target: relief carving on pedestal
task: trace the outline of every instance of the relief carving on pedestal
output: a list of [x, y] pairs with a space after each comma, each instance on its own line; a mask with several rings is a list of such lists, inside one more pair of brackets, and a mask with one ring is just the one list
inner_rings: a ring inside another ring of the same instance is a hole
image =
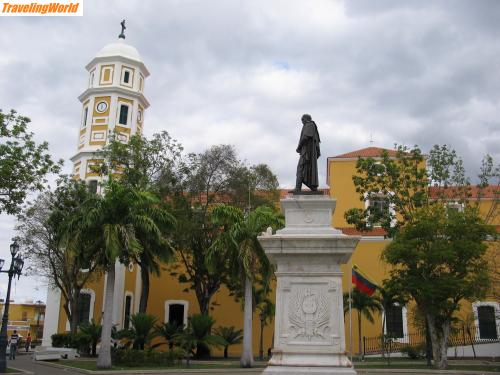
[[313, 288], [299, 288], [290, 298], [288, 313], [288, 317], [290, 324], [289, 331], [292, 338], [306, 339], [310, 342], [313, 338], [320, 339], [326, 339], [327, 335], [330, 330], [330, 308], [327, 297], [324, 293], [321, 293]]

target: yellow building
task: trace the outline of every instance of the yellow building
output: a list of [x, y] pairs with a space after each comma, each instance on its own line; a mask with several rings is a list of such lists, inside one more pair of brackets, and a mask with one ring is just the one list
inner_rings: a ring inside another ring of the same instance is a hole
[[[98, 176], [91, 167], [100, 161], [93, 159], [93, 153], [106, 144], [109, 134], [115, 130], [119, 139], [126, 143], [131, 134], [141, 133], [144, 119], [144, 112], [149, 105], [144, 95], [145, 80], [149, 73], [137, 50], [121, 40], [103, 48], [86, 67], [89, 75], [89, 86], [79, 98], [82, 104], [82, 117], [78, 132], [77, 152], [73, 158], [75, 177], [86, 181], [97, 190], [98, 186]], [[372, 282], [379, 284], [388, 276], [388, 267], [380, 261], [381, 252], [388, 243], [382, 228], [376, 228], [367, 233], [358, 233], [344, 220], [344, 213], [347, 209], [355, 207], [363, 208], [366, 203], [360, 201], [351, 178], [356, 172], [356, 163], [359, 157], [379, 157], [381, 149], [371, 147], [327, 159], [327, 180], [330, 195], [338, 200], [332, 224], [347, 234], [361, 234], [362, 238], [355, 250], [350, 263], [344, 267], [343, 285], [346, 292], [350, 288], [351, 264], [356, 264]], [[188, 316], [199, 312], [196, 296], [192, 291], [184, 291], [185, 287], [165, 270], [159, 277], [151, 276], [150, 292], [147, 312], [156, 316], [159, 322], [180, 321], [187, 325]], [[113, 305], [113, 322], [119, 330], [128, 327], [131, 315], [138, 312], [141, 287], [140, 267], [132, 263], [126, 266], [116, 263], [116, 283]], [[390, 331], [399, 336], [401, 341], [407, 340], [409, 334], [416, 331], [411, 322], [411, 307], [399, 306], [386, 313], [386, 327], [382, 327], [382, 316], [376, 315], [374, 324], [362, 319], [362, 336], [377, 337], [390, 326]], [[239, 329], [243, 327], [243, 313], [240, 303], [236, 302], [224, 286], [211, 300], [215, 306], [211, 314], [216, 320], [215, 326], [234, 326]], [[62, 306], [62, 298], [57, 290], [49, 289], [47, 300], [47, 311], [44, 330], [44, 346], [51, 346], [51, 334], [69, 330], [69, 322]], [[82, 292], [81, 305], [78, 312], [80, 321], [100, 320], [103, 311], [106, 276], [87, 286]], [[500, 319], [499, 301], [489, 299], [464, 307], [464, 310], [474, 310], [478, 327], [481, 328], [481, 314], [494, 315], [497, 338]], [[274, 322], [264, 328], [264, 353], [272, 346]], [[253, 333], [254, 353], [258, 353], [260, 326], [257, 311], [254, 316]], [[357, 319], [352, 320], [353, 343], [358, 343]], [[484, 211], [492, 202], [491, 197], [483, 197], [482, 206]], [[230, 347], [230, 353], [234, 355], [242, 351], [240, 346]], [[347, 349], [349, 346], [349, 318], [346, 324]], [[362, 349], [354, 345], [353, 349], [356, 353]], [[394, 156], [394, 151], [389, 151], [390, 155]]]
[[[22, 337], [26, 337], [29, 332], [33, 340], [42, 339], [45, 317], [45, 304], [41, 301], [32, 302], [31, 300], [24, 303], [14, 303], [12, 300], [9, 305], [9, 319], [7, 328], [9, 337], [15, 329]], [[0, 306], [0, 310], [3, 316], [4, 307], [4, 303], [1, 299]]]

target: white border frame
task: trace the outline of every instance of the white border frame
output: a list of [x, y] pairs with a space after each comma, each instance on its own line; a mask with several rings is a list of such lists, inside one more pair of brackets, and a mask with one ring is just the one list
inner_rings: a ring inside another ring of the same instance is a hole
[[[408, 341], [408, 329], [407, 314], [407, 310], [406, 306], [401, 306], [397, 303], [395, 303], [394, 306], [402, 307], [402, 317], [403, 333], [403, 337], [401, 338], [394, 338], [392, 339], [396, 342], [403, 343], [407, 343]], [[385, 318], [385, 310], [383, 310], [382, 313], [382, 318], [384, 322], [384, 334], [387, 334], [387, 320], [383, 318]]]
[[490, 301], [480, 301], [472, 303], [472, 308], [474, 316], [474, 322], [476, 330], [476, 339], [480, 341], [491, 341], [491, 339], [481, 339], [480, 336], [479, 324], [478, 315], [478, 307], [483, 306], [490, 306], [494, 308], [495, 324], [497, 332], [497, 340], [500, 339], [500, 305], [498, 302]]
[[165, 308], [164, 321], [166, 324], [169, 320], [169, 307], [170, 305], [179, 304], [184, 306], [184, 309], [183, 324], [185, 328], [187, 326], [188, 314], [189, 302], [186, 300], [166, 300], [165, 303]]

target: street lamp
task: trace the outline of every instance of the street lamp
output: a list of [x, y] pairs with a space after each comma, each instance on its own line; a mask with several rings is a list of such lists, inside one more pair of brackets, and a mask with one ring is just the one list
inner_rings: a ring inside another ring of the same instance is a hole
[[16, 257], [19, 251], [19, 246], [16, 240], [10, 245], [10, 252], [12, 257], [10, 266], [8, 270], [1, 270], [5, 262], [3, 259], [0, 259], [0, 272], [8, 274], [8, 283], [7, 294], [5, 303], [4, 308], [4, 312], [2, 320], [2, 324], [0, 332], [0, 373], [5, 373], [7, 368], [6, 358], [7, 338], [8, 315], [9, 311], [10, 298], [11, 286], [12, 278], [17, 275], [19, 279], [21, 274], [24, 262], [20, 257]]

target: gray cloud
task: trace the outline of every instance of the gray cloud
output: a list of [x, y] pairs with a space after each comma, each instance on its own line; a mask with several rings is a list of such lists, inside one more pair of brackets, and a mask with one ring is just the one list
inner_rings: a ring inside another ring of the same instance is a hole
[[[419, 144], [425, 152], [435, 143], [452, 145], [462, 156], [471, 175], [477, 172], [482, 156], [487, 152], [500, 159], [500, 78], [499, 61], [500, 5], [499, 1], [383, 1], [283, 0], [267, 1], [221, 0], [214, 2], [189, 0], [177, 1], [111, 1], [85, 0], [84, 17], [4, 17], [0, 24], [0, 109], [14, 108], [33, 119], [32, 129], [40, 140], [48, 140], [55, 157], [67, 159], [75, 152], [81, 107], [76, 98], [86, 88], [87, 74], [83, 67], [106, 44], [117, 40], [120, 19], [127, 18], [127, 42], [138, 48], [151, 74], [146, 83], [146, 95], [152, 104], [145, 117], [146, 134], [167, 130], [190, 151], [201, 151], [212, 144], [229, 143], [236, 146], [242, 158], [251, 163], [267, 162], [277, 174], [282, 186], [292, 186], [297, 158], [294, 152], [299, 131], [300, 116], [307, 111], [317, 121], [322, 139], [321, 182], [326, 179], [326, 157], [369, 146], [371, 135], [376, 146], [391, 147], [394, 143]], [[8, 249], [8, 237], [1, 237], [0, 256]], [[14, 226], [12, 218], [2, 217], [2, 227]]]

